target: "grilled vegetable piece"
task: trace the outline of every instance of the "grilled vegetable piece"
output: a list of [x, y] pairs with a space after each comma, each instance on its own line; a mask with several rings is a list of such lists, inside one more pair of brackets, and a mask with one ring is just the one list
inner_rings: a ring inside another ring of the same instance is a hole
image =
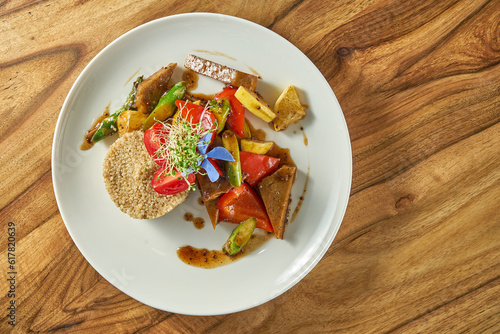
[[99, 127], [92, 137], [92, 142], [97, 142], [101, 140], [118, 132], [118, 128], [117, 121], [118, 117], [122, 112], [127, 110], [131, 108], [134, 104], [136, 96], [138, 86], [143, 81], [143, 77], [141, 76], [136, 79], [130, 92], [124, 104], [116, 111], [105, 119], [101, 121]]
[[246, 176], [245, 181], [253, 187], [265, 177], [271, 174], [278, 169], [278, 168], [281, 159], [265, 155], [241, 151], [240, 154], [240, 160], [242, 173]]
[[233, 157], [235, 161], [225, 161], [226, 171], [230, 184], [234, 187], [239, 187], [242, 182], [242, 176], [240, 160], [239, 144], [235, 134], [231, 130], [226, 130], [222, 135], [222, 143], [224, 148], [226, 148]]
[[264, 141], [253, 139], [242, 139], [240, 143], [241, 147], [241, 151], [249, 152], [259, 154], [264, 154], [268, 153], [271, 148], [274, 144], [274, 142], [270, 141]]
[[232, 186], [226, 176], [221, 176], [216, 182], [211, 182], [209, 178], [206, 174], [197, 173], [196, 176], [199, 188], [204, 202], [208, 202], [212, 200], [216, 199], [230, 190]]
[[211, 100], [208, 104], [208, 108], [214, 115], [217, 121], [217, 133], [220, 133], [224, 129], [226, 122], [228, 116], [231, 111], [231, 106], [230, 102], [228, 98], [222, 98], [218, 100]]
[[235, 187], [220, 197], [218, 202], [219, 216], [219, 220], [238, 224], [251, 217], [255, 217], [257, 220], [257, 227], [268, 232], [273, 232], [273, 228], [270, 221], [262, 200], [256, 191], [249, 185], [245, 182], [243, 182], [240, 187]]
[[219, 222], [219, 219], [218, 198], [208, 201], [204, 201], [204, 204], [212, 224], [214, 230]]
[[244, 221], [234, 229], [230, 236], [224, 245], [222, 249], [224, 253], [230, 256], [233, 256], [240, 252], [246, 244], [250, 239], [256, 227], [257, 221], [255, 217], [250, 217]]
[[161, 68], [143, 81], [137, 88], [137, 92], [135, 102], [138, 110], [147, 115], [156, 107], [161, 96], [165, 94], [168, 90], [168, 83], [176, 67], [177, 63], [172, 63], [165, 67]]
[[274, 112], [276, 113], [276, 117], [273, 121], [273, 126], [275, 131], [279, 131], [284, 130], [290, 125], [305, 117], [306, 113], [304, 108], [300, 101], [296, 88], [292, 84], [283, 91], [277, 100], [274, 107]]
[[258, 187], [268, 215], [274, 230], [277, 239], [283, 239], [288, 216], [288, 211], [290, 199], [291, 189], [295, 179], [296, 173], [296, 167], [294, 166], [284, 165], [272, 174], [264, 178], [258, 185]]
[[258, 77], [254, 75], [242, 72], [206, 59], [190, 54], [185, 59], [184, 67], [198, 73], [212, 78], [236, 87], [243, 86], [253, 91], [256, 88]]
[[245, 119], [244, 123], [244, 127], [243, 134], [241, 137], [243, 139], [250, 139], [252, 136], [252, 131], [250, 127], [249, 122]]
[[230, 86], [226, 86], [222, 92], [218, 93], [215, 97], [216, 100], [226, 98], [230, 101], [231, 111], [227, 117], [226, 123], [239, 137], [243, 137], [245, 132], [245, 108], [243, 105], [234, 95], [237, 90], [237, 88]]
[[275, 119], [276, 115], [271, 109], [263, 98], [253, 91], [249, 90], [244, 87], [239, 87], [234, 96], [251, 112], [266, 122], [270, 122]]
[[118, 117], [117, 121], [118, 131], [119, 136], [122, 137], [125, 133], [140, 129], [143, 125], [148, 116], [137, 110], [126, 110], [121, 113]]
[[182, 81], [177, 83], [164, 95], [160, 98], [157, 105], [149, 115], [143, 125], [143, 130], [145, 131], [152, 126], [155, 122], [159, 121], [163, 121], [170, 117], [174, 114], [176, 106], [175, 103], [176, 100], [182, 100], [186, 94], [187, 88], [187, 83], [184, 81]]

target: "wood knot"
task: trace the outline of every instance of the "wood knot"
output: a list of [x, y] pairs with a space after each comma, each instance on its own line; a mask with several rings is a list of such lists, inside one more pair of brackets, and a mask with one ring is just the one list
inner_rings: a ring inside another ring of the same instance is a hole
[[415, 198], [413, 195], [409, 194], [409, 195], [402, 197], [397, 200], [395, 204], [395, 208], [399, 211], [404, 209], [410, 206], [413, 202]]
[[337, 50], [337, 54], [344, 57], [349, 56], [351, 53], [351, 49], [347, 47], [341, 47]]

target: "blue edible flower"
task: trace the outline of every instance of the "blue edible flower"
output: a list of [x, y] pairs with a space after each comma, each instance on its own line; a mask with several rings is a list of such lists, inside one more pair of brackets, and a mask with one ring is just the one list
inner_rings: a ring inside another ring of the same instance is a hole
[[223, 147], [215, 147], [207, 153], [208, 147], [214, 133], [208, 133], [198, 142], [197, 146], [200, 153], [200, 159], [198, 165], [206, 171], [209, 178], [211, 182], [217, 181], [219, 177], [219, 173], [212, 164], [207, 158], [211, 158], [220, 160], [233, 162], [235, 161], [233, 157], [228, 150]]

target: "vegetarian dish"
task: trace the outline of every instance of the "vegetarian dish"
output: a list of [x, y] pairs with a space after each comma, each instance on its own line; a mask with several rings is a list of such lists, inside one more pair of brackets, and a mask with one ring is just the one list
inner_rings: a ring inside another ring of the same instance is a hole
[[250, 112], [269, 124], [276, 131], [283, 131], [290, 125], [305, 117], [305, 111], [294, 86], [286, 87], [272, 108], [256, 90], [259, 77], [189, 54], [184, 63], [186, 78], [193, 78], [199, 74], [225, 83], [224, 89], [213, 96], [198, 96], [191, 92], [192, 83], [189, 79], [172, 83], [172, 76], [178, 64], [172, 63], [146, 78], [141, 76], [136, 79], [123, 106], [111, 115], [106, 111], [85, 134], [85, 148], [89, 148], [98, 141], [117, 133], [119, 137], [109, 148], [103, 164], [103, 175], [105, 184], [110, 197], [120, 210], [137, 219], [152, 219], [166, 214], [185, 201], [193, 189], [198, 189], [214, 230], [220, 221], [238, 224], [222, 248], [225, 254], [232, 257], [240, 253], [256, 229], [264, 230], [279, 239], [284, 239], [288, 218], [292, 187], [296, 177], [297, 169], [290, 156], [290, 152], [271, 141], [267, 141], [260, 130], [254, 128], [245, 117], [246, 111]]

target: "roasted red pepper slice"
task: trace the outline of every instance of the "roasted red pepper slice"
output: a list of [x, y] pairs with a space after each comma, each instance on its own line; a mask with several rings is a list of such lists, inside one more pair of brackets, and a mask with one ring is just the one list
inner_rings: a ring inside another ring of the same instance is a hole
[[245, 108], [241, 102], [233, 95], [237, 90], [237, 88], [230, 86], [226, 86], [222, 92], [218, 93], [215, 97], [216, 100], [225, 97], [229, 99], [231, 106], [232, 111], [228, 115], [226, 122], [233, 130], [239, 137], [243, 137], [244, 133], [245, 113]]
[[271, 174], [276, 171], [281, 160], [278, 158], [265, 155], [248, 152], [240, 151], [240, 157], [241, 169], [243, 173], [247, 175], [245, 181], [253, 187], [265, 177]]
[[152, 181], [152, 185], [154, 190], [158, 193], [164, 195], [173, 195], [179, 193], [188, 189], [190, 185], [195, 182], [195, 175], [196, 174], [192, 173], [187, 176], [187, 182], [178, 171], [175, 176], [169, 175], [165, 175], [165, 169], [162, 167], [160, 167], [153, 176]]
[[273, 232], [273, 229], [261, 198], [251, 186], [243, 182], [241, 186], [233, 188], [219, 199], [218, 205], [219, 213], [219, 220], [238, 224], [251, 217], [255, 217], [257, 220], [257, 227], [269, 232]]

